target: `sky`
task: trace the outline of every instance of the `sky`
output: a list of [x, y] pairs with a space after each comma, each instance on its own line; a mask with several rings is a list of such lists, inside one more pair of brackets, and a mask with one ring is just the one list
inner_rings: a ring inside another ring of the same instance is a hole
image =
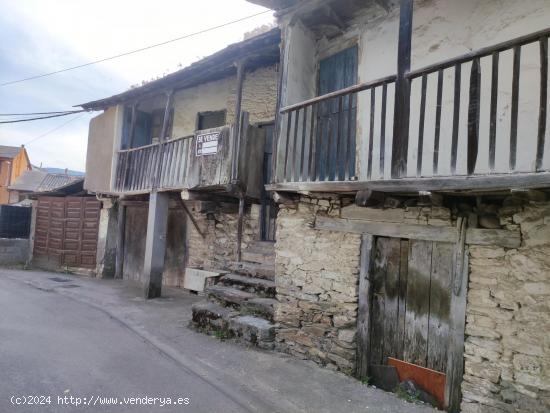
[[[80, 0], [0, 0], [0, 84], [85, 63], [186, 35], [267, 10], [243, 0], [161, 0], [153, 1], [131, 0], [96, 0], [92, 2]], [[130, 86], [174, 71], [243, 39], [243, 33], [273, 21], [273, 13], [268, 13], [225, 27], [143, 52], [51, 76], [0, 87], [0, 114], [72, 110], [75, 105], [113, 95], [127, 90]], [[0, 125], [0, 145], [26, 146], [33, 166], [56, 167], [84, 171], [89, 120], [101, 112], [85, 113], [39, 121]]]

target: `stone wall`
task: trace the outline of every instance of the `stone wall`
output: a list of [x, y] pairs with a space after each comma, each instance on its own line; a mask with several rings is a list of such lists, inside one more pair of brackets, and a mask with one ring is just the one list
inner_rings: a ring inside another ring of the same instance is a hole
[[[187, 266], [210, 270], [223, 269], [227, 262], [234, 261], [236, 252], [237, 240], [238, 204], [220, 204], [186, 201], [189, 208], [205, 237], [201, 236], [188, 218], [187, 227], [187, 239], [188, 251]], [[244, 220], [242, 246], [243, 250], [253, 241], [259, 237], [259, 216], [260, 206], [256, 204], [246, 205]]]
[[469, 245], [470, 267], [466, 314], [465, 359], [462, 410], [469, 413], [502, 412], [545, 412], [550, 410], [550, 202], [535, 202], [513, 197], [498, 201], [488, 200], [476, 206], [473, 201], [455, 203], [451, 206], [413, 206], [391, 209], [376, 209], [351, 206], [341, 208], [340, 201], [327, 199], [317, 200], [303, 197], [294, 205], [282, 205], [278, 217], [276, 252], [276, 278], [278, 305], [274, 319], [282, 326], [277, 335], [277, 349], [351, 374], [355, 367], [358, 272], [360, 264], [360, 235], [312, 229], [317, 214], [353, 219], [437, 226], [455, 226], [457, 215], [469, 215], [475, 226], [475, 213], [486, 228], [521, 230], [522, 246], [516, 249]]
[[522, 235], [522, 246], [517, 249], [506, 249], [495, 247], [470, 247], [470, 268], [465, 349], [465, 367], [462, 412], [550, 412], [550, 203], [528, 203], [521, 206], [511, 198], [499, 211], [501, 224], [511, 229], [520, 228]]
[[328, 367], [351, 373], [355, 366], [355, 348], [358, 280], [360, 253], [360, 235], [317, 230], [310, 228], [316, 214], [339, 215], [339, 201], [315, 200], [303, 197], [295, 209], [281, 205], [277, 222], [276, 265], [276, 283], [278, 304], [274, 320], [282, 325], [277, 334], [277, 348], [282, 351], [315, 361]]
[[0, 238], [0, 265], [15, 265], [26, 264], [29, 257], [29, 239], [12, 239]]

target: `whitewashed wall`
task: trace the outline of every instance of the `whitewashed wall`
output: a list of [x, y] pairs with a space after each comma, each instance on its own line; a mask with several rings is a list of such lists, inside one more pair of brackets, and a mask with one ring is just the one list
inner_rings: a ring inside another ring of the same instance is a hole
[[[513, 0], [426, 0], [415, 2], [413, 24], [412, 70], [475, 50], [550, 27], [550, 0], [532, 0], [521, 2]], [[327, 50], [334, 52], [349, 46], [350, 39], [355, 38], [359, 47], [358, 81], [365, 82], [396, 73], [399, 10], [395, 7], [389, 13], [374, 5], [358, 14], [343, 35], [330, 41], [323, 39], [313, 40], [313, 33], [287, 16], [281, 21], [287, 37], [285, 64], [286, 87], [282, 92], [283, 105], [292, 104], [315, 96], [319, 58], [325, 57]], [[529, 171], [534, 169], [539, 100], [540, 82], [538, 43], [522, 48], [519, 107], [517, 171]], [[500, 58], [496, 163], [496, 172], [508, 172], [512, 70], [512, 52], [505, 52]], [[452, 128], [454, 69], [447, 69], [445, 73], [439, 163], [439, 175], [449, 175]], [[394, 87], [389, 87], [388, 92], [386, 127], [385, 167], [383, 174], [379, 174], [381, 89], [377, 91], [373, 152], [372, 178], [389, 178], [391, 153]], [[482, 79], [480, 139], [479, 154], [476, 173], [488, 172], [489, 104], [490, 98], [490, 57], [481, 60]], [[432, 175], [437, 75], [431, 75], [428, 80], [424, 141], [422, 176]], [[368, 91], [359, 94], [358, 115], [357, 152], [359, 179], [366, 179], [370, 112], [370, 96]], [[468, 89], [471, 64], [465, 64], [462, 68], [461, 106], [457, 169], [458, 174], [466, 174], [466, 149]], [[412, 83], [410, 138], [408, 162], [408, 176], [416, 176], [418, 131], [421, 78]], [[546, 145], [544, 168], [550, 169], [550, 145]], [[550, 141], [550, 128], [547, 128], [547, 141]]]

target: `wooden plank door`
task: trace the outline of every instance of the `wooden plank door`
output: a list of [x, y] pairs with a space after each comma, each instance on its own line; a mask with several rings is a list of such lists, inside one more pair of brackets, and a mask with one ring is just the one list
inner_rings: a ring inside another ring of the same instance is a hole
[[[363, 378], [371, 372], [374, 385], [391, 390], [395, 388], [386, 366], [390, 364], [407, 370], [400, 370], [399, 376], [415, 378], [424, 389], [434, 395], [442, 406], [448, 406], [452, 411], [456, 411], [456, 396], [459, 392], [460, 380], [451, 373], [452, 378], [445, 384], [445, 376], [454, 371], [463, 356], [463, 349], [454, 343], [464, 331], [465, 294], [453, 292], [453, 284], [455, 244], [449, 243], [381, 237], [363, 236], [363, 244], [370, 246], [370, 251], [362, 251], [363, 263], [367, 267], [362, 269], [359, 289], [358, 344], [358, 377]], [[451, 307], [458, 313], [451, 316]], [[425, 369], [420, 371], [415, 365]]]

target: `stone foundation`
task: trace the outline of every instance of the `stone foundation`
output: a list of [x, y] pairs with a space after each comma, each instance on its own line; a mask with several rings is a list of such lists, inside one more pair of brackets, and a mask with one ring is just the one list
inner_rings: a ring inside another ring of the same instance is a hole
[[520, 228], [522, 235], [522, 246], [517, 249], [506, 249], [494, 247], [470, 247], [470, 271], [465, 348], [465, 372], [462, 387], [463, 395], [462, 412], [550, 412], [550, 203], [528, 203], [524, 205], [503, 206], [499, 211], [500, 224], [511, 229]]
[[415, 206], [391, 209], [377, 209], [348, 206], [342, 209], [340, 200], [302, 198], [294, 205], [281, 205], [277, 225], [276, 262], [276, 280], [278, 305], [274, 319], [281, 327], [276, 336], [277, 349], [350, 374], [355, 370], [358, 274], [360, 265], [360, 235], [312, 229], [317, 214], [373, 221], [455, 227], [458, 214], [468, 216], [475, 227], [477, 219], [486, 228], [521, 230], [522, 246], [516, 249], [486, 246], [470, 246], [469, 288], [467, 297], [462, 412], [545, 412], [550, 410], [550, 202], [535, 202], [513, 197], [475, 206], [473, 201], [448, 207], [434, 206]]
[[351, 373], [355, 368], [358, 273], [360, 256], [360, 235], [315, 230], [310, 227], [317, 214], [339, 215], [339, 201], [319, 200], [303, 198], [297, 207], [293, 208], [281, 206], [277, 222], [276, 265], [276, 280], [278, 305], [275, 315], [275, 321], [281, 324], [281, 328], [277, 333], [277, 348], [282, 351], [315, 361], [328, 367]]

